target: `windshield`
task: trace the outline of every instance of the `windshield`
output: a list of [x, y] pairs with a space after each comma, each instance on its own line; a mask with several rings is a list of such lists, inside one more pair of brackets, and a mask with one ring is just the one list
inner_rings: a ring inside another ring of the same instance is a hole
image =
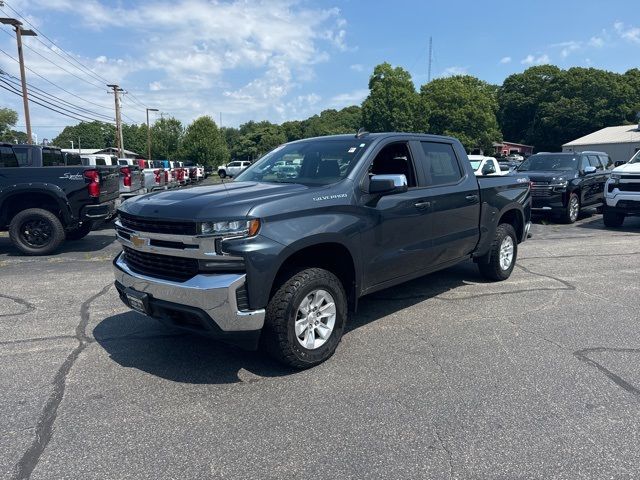
[[523, 162], [518, 169], [518, 171], [577, 171], [579, 166], [578, 157], [570, 155], [548, 155], [533, 155]]
[[371, 142], [353, 137], [340, 139], [330, 138], [315, 139], [283, 145], [268, 153], [236, 177], [235, 181], [255, 181], [271, 183], [296, 183], [308, 185], [328, 185], [344, 179], [353, 168], [364, 151]]
[[481, 161], [470, 161], [470, 163], [472, 167], [473, 170], [477, 170], [480, 167]]
[[640, 163], [640, 149], [632, 158], [628, 163], [634, 164], [635, 163]]

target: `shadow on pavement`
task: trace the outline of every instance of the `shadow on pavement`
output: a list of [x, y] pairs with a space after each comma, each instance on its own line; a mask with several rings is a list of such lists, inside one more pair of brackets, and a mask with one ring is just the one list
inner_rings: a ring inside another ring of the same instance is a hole
[[605, 227], [601, 215], [588, 222], [584, 222], [577, 225], [576, 226], [580, 228], [589, 229], [605, 230], [613, 232], [640, 233], [640, 217], [626, 217], [622, 226], [621, 227], [611, 228]]
[[[74, 252], [81, 253], [97, 252], [112, 244], [115, 240], [115, 234], [105, 231], [104, 233], [100, 232], [95, 234], [93, 232], [83, 239], [71, 241], [64, 241], [54, 253], [49, 255], [38, 257], [41, 258], [54, 258], [61, 255]], [[9, 238], [10, 237], [0, 237], [0, 254], [6, 253], [6, 255], [11, 257], [18, 256], [25, 256], [18, 249], [14, 247]]]
[[[137, 369], [171, 381], [196, 384], [220, 384], [255, 381], [260, 377], [275, 377], [291, 375], [299, 371], [281, 365], [262, 352], [250, 352], [206, 338], [165, 327], [155, 320], [133, 312], [128, 312], [106, 318], [93, 329], [93, 336], [115, 362], [124, 367]], [[469, 262], [458, 266], [408, 282], [400, 286], [381, 291], [361, 299], [358, 313], [351, 316], [344, 335], [348, 335], [355, 330], [394, 312], [401, 310], [470, 282], [483, 282], [475, 266]]]

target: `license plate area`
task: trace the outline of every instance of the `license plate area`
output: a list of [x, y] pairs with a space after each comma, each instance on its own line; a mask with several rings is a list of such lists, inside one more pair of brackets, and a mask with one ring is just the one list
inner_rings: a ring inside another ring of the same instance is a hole
[[129, 305], [132, 309], [144, 314], [149, 314], [149, 298], [148, 294], [135, 291], [135, 290], [129, 288], [125, 290], [125, 296]]

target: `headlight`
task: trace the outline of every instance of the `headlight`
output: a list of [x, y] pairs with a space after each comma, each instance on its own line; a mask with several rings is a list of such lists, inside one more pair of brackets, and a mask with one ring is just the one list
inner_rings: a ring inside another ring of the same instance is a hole
[[215, 222], [204, 222], [200, 224], [200, 232], [202, 235], [223, 236], [252, 236], [256, 235], [260, 227], [260, 220], [256, 219], [250, 220], [239, 220]]
[[613, 184], [618, 184], [621, 177], [619, 174], [611, 174], [610, 177], [610, 183]]
[[561, 191], [565, 190], [568, 185], [568, 181], [566, 180], [561, 180], [563, 181], [559, 181], [550, 185], [553, 189], [555, 191]]

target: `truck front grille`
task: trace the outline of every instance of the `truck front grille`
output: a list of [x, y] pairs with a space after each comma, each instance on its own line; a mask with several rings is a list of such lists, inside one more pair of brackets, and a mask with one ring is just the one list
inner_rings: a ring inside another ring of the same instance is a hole
[[195, 276], [198, 272], [198, 261], [195, 259], [162, 255], [137, 251], [125, 246], [124, 249], [124, 259], [130, 269], [140, 274], [175, 281], [185, 281]]
[[636, 182], [638, 183], [622, 183], [618, 184], [618, 187], [620, 191], [633, 192], [640, 192], [640, 182]]
[[534, 197], [549, 197], [552, 193], [552, 187], [550, 187], [548, 183], [531, 183], [531, 195]]
[[197, 224], [193, 222], [166, 221], [147, 219], [120, 212], [120, 221], [124, 227], [135, 231], [177, 235], [188, 235], [192, 236], [197, 234]]

